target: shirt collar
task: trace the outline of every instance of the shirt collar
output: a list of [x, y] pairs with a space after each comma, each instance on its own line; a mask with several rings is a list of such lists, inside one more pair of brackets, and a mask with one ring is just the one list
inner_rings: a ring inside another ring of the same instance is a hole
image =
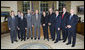
[[60, 14], [56, 15], [57, 18], [58, 15]]
[[31, 14], [26, 14], [29, 15]]

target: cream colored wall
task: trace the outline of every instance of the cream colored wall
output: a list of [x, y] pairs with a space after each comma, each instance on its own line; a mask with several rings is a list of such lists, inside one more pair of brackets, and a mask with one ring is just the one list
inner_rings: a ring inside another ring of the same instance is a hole
[[[84, 5], [84, 1], [71, 1], [71, 9], [74, 9], [76, 11], [73, 13], [77, 14], [77, 6], [82, 5]], [[79, 15], [77, 16], [81, 17], [81, 21], [84, 20], [84, 15]]]
[[16, 16], [17, 12], [17, 1], [1, 1], [1, 6], [4, 6], [12, 8], [10, 9], [13, 10], [15, 13]]

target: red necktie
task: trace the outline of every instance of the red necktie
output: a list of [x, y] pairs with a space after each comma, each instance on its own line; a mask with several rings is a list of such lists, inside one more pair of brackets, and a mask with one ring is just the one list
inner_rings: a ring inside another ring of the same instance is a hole
[[63, 13], [62, 18], [63, 20], [64, 15]]

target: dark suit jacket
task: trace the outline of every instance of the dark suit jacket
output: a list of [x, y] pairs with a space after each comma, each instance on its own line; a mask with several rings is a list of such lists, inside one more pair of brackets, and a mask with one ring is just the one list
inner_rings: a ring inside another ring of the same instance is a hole
[[41, 17], [41, 22], [42, 26], [43, 24], [48, 25], [48, 23], [47, 14], [44, 18], [43, 14]]
[[8, 17], [8, 27], [12, 29], [10, 30], [16, 30], [18, 25], [17, 20], [17, 18], [15, 16], [13, 21], [12, 17]]
[[[67, 25], [71, 25], [72, 27], [68, 30], [75, 31], [76, 31], [76, 26], [78, 22], [78, 16], [74, 14], [71, 18], [71, 21], [68, 17]], [[70, 17], [70, 16], [69, 15], [69, 17]]]
[[32, 18], [32, 25], [34, 25], [34, 24], [35, 20], [34, 22], [35, 15], [33, 13]]
[[[70, 14], [71, 13], [66, 12], [64, 15], [63, 20], [61, 17], [61, 27], [65, 29], [65, 27], [67, 24], [67, 20]], [[62, 15], [61, 16], [62, 18]]]
[[18, 24], [19, 23], [18, 27], [21, 29], [21, 30], [26, 28], [27, 24], [26, 18], [21, 19], [20, 17]]
[[48, 23], [51, 23], [51, 26], [54, 26], [55, 24], [55, 14], [53, 13], [50, 15], [49, 13], [48, 17], [49, 21], [48, 19]]
[[19, 15], [14, 16], [17, 18], [17, 22], [19, 26], [19, 23], [18, 23], [20, 19], [21, 18], [17, 16]]
[[59, 14], [56, 18], [56, 14], [55, 17], [55, 27], [59, 28], [58, 27], [60, 28], [61, 24], [61, 16]]

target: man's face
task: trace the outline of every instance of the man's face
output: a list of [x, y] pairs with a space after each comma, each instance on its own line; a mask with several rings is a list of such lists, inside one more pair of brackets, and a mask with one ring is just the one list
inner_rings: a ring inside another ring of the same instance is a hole
[[73, 14], [74, 12], [73, 8], [72, 10], [71, 8], [70, 13]]
[[57, 11], [54, 13], [58, 15], [60, 13]]
[[42, 13], [45, 15], [45, 12]]
[[14, 12], [11, 12], [12, 17], [14, 14]]
[[30, 12], [30, 10], [27, 10], [28, 15]]
[[38, 10], [36, 10], [36, 14], [38, 14]]
[[23, 16], [23, 13], [21, 13], [21, 16]]
[[52, 13], [52, 8], [51, 9], [50, 7], [49, 12]]
[[20, 15], [20, 12], [18, 12], [18, 15]]
[[66, 12], [66, 8], [63, 8], [63, 12]]

